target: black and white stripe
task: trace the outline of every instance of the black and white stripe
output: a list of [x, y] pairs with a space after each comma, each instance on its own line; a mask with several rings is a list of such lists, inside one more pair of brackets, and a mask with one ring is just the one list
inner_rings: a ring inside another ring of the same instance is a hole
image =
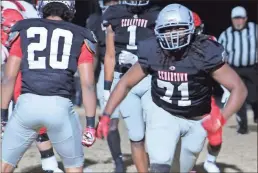
[[218, 42], [221, 43], [224, 47], [229, 56], [228, 61], [229, 64], [235, 67], [244, 67], [253, 65], [257, 63], [258, 63], [257, 55], [258, 41], [258, 28], [256, 24], [252, 22], [248, 22], [247, 26], [243, 30], [239, 31], [234, 30], [232, 27], [227, 28], [220, 36]]

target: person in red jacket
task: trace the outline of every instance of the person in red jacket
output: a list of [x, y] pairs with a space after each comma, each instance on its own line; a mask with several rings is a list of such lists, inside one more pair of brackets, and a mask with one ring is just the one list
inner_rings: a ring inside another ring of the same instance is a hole
[[[58, 168], [58, 164], [55, 156], [51, 142], [49, 140], [46, 130], [46, 128], [41, 128], [38, 133], [38, 136], [36, 140], [37, 148], [38, 148], [41, 155], [42, 169], [46, 172], [50, 171], [59, 172], [64, 172]], [[12, 40], [15, 40], [11, 34], [10, 36], [10, 31], [12, 26], [19, 21], [24, 19], [23, 15], [17, 10], [13, 9], [5, 8], [2, 11], [1, 36], [2, 34], [1, 40], [2, 44], [7, 48], [12, 44]], [[22, 79], [21, 72], [19, 72], [16, 81], [13, 95], [13, 99], [14, 103], [16, 103], [19, 96], [20, 96], [21, 92]], [[9, 112], [11, 112], [10, 109]]]
[[[208, 154], [206, 159], [204, 163], [204, 168], [207, 172], [211, 173], [220, 172], [220, 170], [216, 164], [216, 159], [220, 151], [222, 142], [222, 128], [220, 128], [217, 132], [211, 135], [208, 135], [208, 139], [209, 143], [207, 147], [208, 151]], [[197, 13], [193, 12], [194, 20], [195, 28], [196, 26], [195, 32], [198, 36], [198, 34], [203, 34], [204, 26], [204, 25], [201, 19]], [[214, 97], [212, 97], [211, 108], [212, 106], [211, 115], [218, 115], [219, 111], [220, 113], [220, 109], [219, 107], [216, 103], [216, 101]], [[216, 41], [217, 41], [216, 37], [209, 35], [209, 39]]]

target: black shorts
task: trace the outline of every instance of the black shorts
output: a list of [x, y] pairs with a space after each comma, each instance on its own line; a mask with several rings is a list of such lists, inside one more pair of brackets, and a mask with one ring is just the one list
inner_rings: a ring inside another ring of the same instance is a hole
[[238, 74], [241, 78], [245, 84], [248, 90], [247, 102], [250, 103], [254, 103], [252, 102], [258, 101], [258, 92], [257, 94], [258, 86], [258, 64], [255, 65], [246, 67], [241, 67], [237, 68], [233, 67], [233, 68]]

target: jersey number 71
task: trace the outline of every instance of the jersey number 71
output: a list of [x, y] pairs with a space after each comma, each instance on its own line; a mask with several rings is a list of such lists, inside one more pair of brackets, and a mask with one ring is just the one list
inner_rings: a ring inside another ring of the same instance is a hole
[[[157, 82], [158, 87], [160, 88], [164, 88], [166, 89], [165, 94], [165, 96], [159, 98], [161, 99], [171, 104], [172, 104], [172, 102], [171, 98], [174, 92], [174, 85], [169, 82], [166, 82], [158, 79]], [[178, 86], [178, 91], [182, 92], [181, 93], [181, 98], [182, 99], [178, 100], [178, 106], [190, 106], [191, 104], [191, 100], [189, 100], [189, 99], [188, 82], [185, 82]]]

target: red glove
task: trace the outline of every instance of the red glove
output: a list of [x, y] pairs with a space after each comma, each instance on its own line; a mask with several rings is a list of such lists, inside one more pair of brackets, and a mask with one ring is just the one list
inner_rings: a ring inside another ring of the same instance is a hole
[[214, 133], [218, 131], [219, 129], [223, 127], [226, 122], [226, 121], [223, 115], [221, 114], [220, 109], [216, 104], [214, 99], [212, 97], [212, 104], [211, 102], [212, 109], [210, 115], [204, 119], [204, 122], [203, 120], [202, 125], [207, 132], [210, 133]]
[[99, 122], [97, 126], [97, 138], [103, 139], [101, 138], [104, 138], [102, 137], [107, 138], [109, 129], [110, 119], [109, 117], [104, 115], [105, 116], [101, 116]]
[[226, 121], [222, 114], [220, 113], [220, 109], [217, 105], [214, 98], [212, 98], [211, 106], [212, 108], [211, 112], [209, 117], [202, 122], [202, 124], [205, 130], [207, 130], [208, 134], [207, 135], [210, 145], [215, 146], [216, 146], [222, 143], [222, 128]]
[[96, 132], [95, 128], [87, 127], [84, 132], [82, 141], [82, 145], [88, 147], [92, 146], [96, 140]]

